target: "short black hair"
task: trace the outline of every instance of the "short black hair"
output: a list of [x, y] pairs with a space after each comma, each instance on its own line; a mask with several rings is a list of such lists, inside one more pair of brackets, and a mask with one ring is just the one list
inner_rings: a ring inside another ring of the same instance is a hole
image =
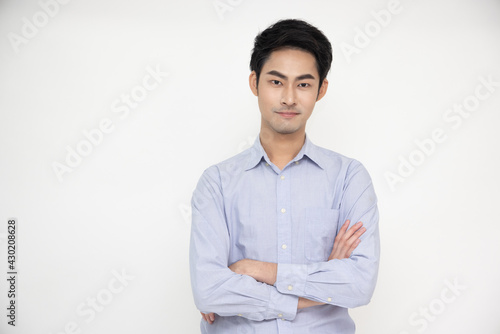
[[272, 52], [281, 49], [287, 48], [303, 50], [312, 54], [316, 60], [316, 65], [320, 79], [320, 88], [330, 69], [333, 57], [333, 53], [331, 44], [325, 35], [316, 27], [302, 20], [294, 19], [285, 19], [277, 22], [266, 29], [256, 36], [250, 62], [250, 70], [256, 72], [257, 82], [258, 83], [262, 68], [264, 64], [269, 58]]

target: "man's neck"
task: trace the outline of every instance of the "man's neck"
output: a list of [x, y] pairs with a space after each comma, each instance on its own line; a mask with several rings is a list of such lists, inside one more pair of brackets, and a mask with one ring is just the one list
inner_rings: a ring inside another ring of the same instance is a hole
[[261, 129], [260, 136], [260, 141], [262, 146], [272, 163], [278, 167], [281, 170], [298, 154], [304, 144], [305, 138], [305, 130], [300, 130], [290, 134], [281, 134], [270, 131], [266, 129]]

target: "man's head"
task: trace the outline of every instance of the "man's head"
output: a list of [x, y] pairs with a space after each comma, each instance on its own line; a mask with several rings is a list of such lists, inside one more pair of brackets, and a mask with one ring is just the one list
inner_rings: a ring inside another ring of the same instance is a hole
[[284, 20], [278, 22], [262, 32], [256, 38], [250, 65], [252, 71], [249, 78], [249, 83], [253, 94], [257, 96], [262, 117], [261, 134], [301, 134], [305, 132], [305, 125], [313, 110], [316, 102], [325, 95], [328, 85], [326, 77], [332, 63], [332, 48], [328, 40], [318, 29], [303, 21], [295, 20]]
[[269, 58], [272, 52], [283, 48], [298, 49], [311, 53], [314, 56], [319, 77], [320, 87], [330, 69], [333, 57], [332, 47], [328, 39], [320, 30], [306, 22], [301, 20], [291, 19], [278, 21], [256, 36], [250, 62], [250, 70], [255, 71], [257, 78], [257, 85], [259, 82], [260, 76], [263, 65]]

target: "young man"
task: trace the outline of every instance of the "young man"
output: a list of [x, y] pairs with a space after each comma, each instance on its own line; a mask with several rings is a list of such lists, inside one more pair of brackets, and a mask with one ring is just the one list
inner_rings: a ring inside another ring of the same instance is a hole
[[327, 38], [316, 28], [301, 20], [282, 20], [271, 26], [256, 37], [251, 61], [250, 88], [257, 97], [261, 115], [261, 129], [253, 147], [204, 171], [192, 197], [192, 222], [190, 252], [191, 282], [195, 303], [202, 314], [201, 333], [318, 333], [353, 334], [355, 327], [347, 309], [368, 304], [376, 284], [380, 250], [376, 197], [370, 177], [364, 167], [357, 161], [315, 145], [306, 136], [305, 127], [315, 105], [326, 93], [328, 86], [327, 76], [332, 60], [332, 48]]

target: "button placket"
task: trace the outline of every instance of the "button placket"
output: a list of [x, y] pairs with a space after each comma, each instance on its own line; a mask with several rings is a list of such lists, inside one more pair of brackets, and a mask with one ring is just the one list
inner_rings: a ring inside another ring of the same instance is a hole
[[290, 176], [290, 168], [285, 167], [277, 177], [277, 198], [278, 220], [277, 228], [278, 256], [278, 263], [291, 263], [291, 250], [289, 246], [291, 245], [291, 224], [292, 222], [291, 217], [292, 209], [291, 211]]

